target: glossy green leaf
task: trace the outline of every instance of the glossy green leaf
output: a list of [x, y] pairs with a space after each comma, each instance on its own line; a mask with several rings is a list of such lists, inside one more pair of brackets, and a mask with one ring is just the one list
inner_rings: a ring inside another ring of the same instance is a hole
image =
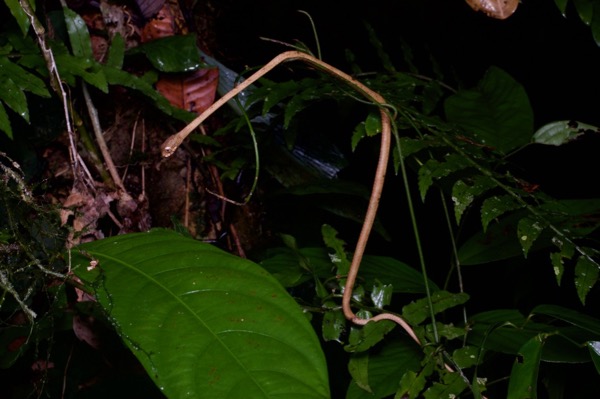
[[368, 381], [373, 393], [370, 393], [360, 388], [356, 383], [352, 382], [349, 387], [345, 399], [378, 398], [382, 398], [394, 394], [398, 387], [398, 383], [404, 374], [409, 371], [414, 371], [418, 370], [422, 356], [422, 351], [415, 343], [408, 339], [401, 340], [394, 339], [382, 345], [379, 350], [369, 355], [368, 368]]
[[351, 140], [351, 146], [353, 152], [356, 148], [361, 139], [365, 137], [371, 137], [381, 133], [381, 121], [379, 113], [370, 112], [367, 117], [365, 121], [360, 122], [355, 128]]
[[600, 128], [590, 125], [575, 121], [556, 121], [543, 126], [534, 133], [533, 138], [534, 143], [549, 145], [558, 146], [568, 143], [576, 139], [582, 135], [589, 132], [600, 133]]
[[0, 131], [3, 131], [8, 137], [12, 139], [13, 138], [13, 134], [9, 118], [7, 113], [1, 101], [0, 103]]
[[557, 282], [558, 285], [560, 286], [562, 282], [562, 278], [564, 274], [564, 266], [563, 257], [560, 252], [554, 252], [550, 254], [550, 258], [553, 269]]
[[506, 195], [501, 196], [494, 196], [487, 199], [482, 203], [481, 210], [481, 219], [484, 232], [487, 230], [490, 222], [502, 215], [510, 211], [521, 208], [523, 205], [519, 204], [512, 196]]
[[196, 36], [192, 34], [188, 35], [178, 35], [165, 37], [145, 43], [137, 47], [133, 52], [141, 52], [145, 54], [148, 59], [156, 69], [162, 72], [187, 72], [195, 70], [201, 67], [202, 63], [199, 51], [196, 44]]
[[585, 305], [586, 298], [589, 292], [598, 281], [600, 265], [590, 258], [586, 256], [580, 256], [577, 260], [575, 268], [575, 285], [578, 296], [581, 302]]
[[586, 347], [588, 348], [590, 356], [598, 373], [600, 374], [600, 341], [591, 341], [586, 343]]
[[566, 16], [566, 10], [567, 4], [569, 0], [554, 0], [556, 5], [559, 9], [562, 15], [565, 16]]
[[[539, 310], [535, 309], [528, 319], [524, 318], [518, 311], [508, 310], [490, 311], [475, 315], [470, 320], [471, 330], [467, 337], [468, 344], [475, 347], [480, 347], [482, 351], [492, 351], [514, 355], [518, 354], [521, 347], [534, 337], [543, 334], [547, 335], [543, 351], [541, 355], [541, 360], [554, 363], [583, 363], [589, 361], [589, 356], [583, 348], [584, 343], [599, 336], [587, 329], [576, 325], [569, 325], [565, 326], [557, 322], [556, 318], [551, 315], [557, 313], [576, 319], [581, 319], [587, 322], [590, 317], [575, 313], [570, 315], [570, 309], [557, 307], [553, 305], [542, 305]], [[546, 323], [539, 323], [533, 320], [548, 320], [548, 316], [553, 318]], [[532, 317], [542, 313], [544, 317]], [[548, 312], [543, 311], [546, 307]]]
[[[346, 330], [347, 321], [344, 316], [342, 311], [339, 309], [331, 309], [324, 313], [322, 324], [322, 336], [325, 342], [332, 341], [336, 341], [342, 343], [341, 336]], [[334, 302], [329, 305], [336, 305]], [[326, 302], [325, 306], [328, 305]]]
[[599, 337], [575, 326], [562, 326], [557, 328], [555, 327], [554, 331], [549, 328], [547, 330], [549, 335], [544, 345], [542, 353], [542, 361], [546, 362], [572, 364], [579, 363], [588, 363], [590, 360], [589, 353], [585, 348], [585, 343], [592, 339], [596, 339]]
[[24, 91], [27, 91], [39, 96], [49, 98], [50, 94], [43, 80], [16, 64], [8, 60], [8, 58], [0, 57], [0, 80], [9, 78]]
[[174, 117], [185, 122], [188, 122], [194, 119], [195, 114], [172, 106], [163, 96], [159, 94], [149, 82], [145, 79], [131, 74], [120, 69], [107, 66], [103, 66], [103, 71], [106, 78], [111, 85], [120, 85], [138, 91], [152, 100], [155, 106], [166, 114]]
[[531, 314], [535, 315], [536, 314], [550, 316], [566, 322], [586, 330], [596, 335], [600, 336], [600, 320], [569, 308], [555, 305], [539, 305], [532, 310]]
[[375, 136], [381, 132], [382, 128], [381, 121], [381, 117], [379, 112], [375, 113], [374, 112], [370, 112], [367, 117], [365, 121], [365, 128], [366, 132], [369, 137]]
[[358, 387], [367, 392], [371, 393], [373, 392], [369, 384], [369, 375], [368, 371], [369, 359], [369, 353], [359, 353], [361, 354], [356, 354], [350, 357], [350, 360], [348, 364], [348, 370], [351, 376], [353, 381]]
[[594, 0], [573, 0], [573, 4], [575, 5], [577, 11], [580, 18], [586, 25], [590, 25], [593, 17], [594, 7]]
[[75, 86], [76, 82], [76, 77], [80, 77], [86, 82], [105, 93], [108, 93], [108, 82], [101, 65], [93, 61], [79, 57], [72, 56], [69, 54], [64, 53], [60, 54], [55, 54], [55, 61], [61, 76], [70, 86]]
[[125, 41], [121, 35], [117, 33], [116, 35], [112, 37], [108, 54], [105, 66], [121, 69], [123, 65], [124, 60], [125, 48]]
[[[466, 303], [469, 298], [468, 294], [464, 293], [451, 293], [447, 291], [437, 291], [431, 294], [431, 300], [433, 304], [433, 313], [436, 314], [450, 308]], [[428, 298], [422, 298], [403, 307], [402, 315], [407, 322], [413, 325], [417, 325], [428, 319], [431, 314]]]
[[[390, 257], [368, 255], [364, 257], [359, 274], [359, 278], [363, 279], [367, 287], [376, 285], [378, 280], [384, 284], [391, 285], [393, 292], [424, 294], [426, 292], [423, 279], [423, 275], [418, 271], [402, 262]], [[429, 285], [432, 290], [438, 290], [437, 284], [429, 279]]]
[[480, 360], [480, 348], [473, 346], [464, 346], [453, 351], [452, 356], [453, 361], [462, 369], [468, 368], [478, 364]]
[[457, 223], [459, 223], [463, 214], [465, 211], [477, 197], [496, 186], [495, 182], [487, 176], [477, 176], [470, 180], [458, 180], [454, 185], [452, 189], [452, 196], [451, 198], [454, 205], [455, 216]]
[[600, 2], [595, 0], [594, 5], [593, 16], [591, 24], [591, 28], [592, 36], [597, 46], [600, 46]]
[[518, 239], [523, 249], [524, 256], [526, 257], [531, 247], [535, 241], [540, 235], [544, 229], [545, 226], [539, 221], [529, 217], [525, 217], [520, 219], [517, 226], [517, 233]]
[[[392, 286], [393, 292], [400, 293], [410, 293], [425, 294], [425, 289], [422, 274], [408, 265], [391, 257], [364, 255], [358, 278], [363, 280], [365, 286], [370, 287], [377, 285], [378, 281], [384, 284]], [[289, 275], [289, 279], [281, 276], [281, 283], [286, 282], [285, 286], [293, 286], [297, 284], [287, 285], [290, 281], [302, 282], [312, 278], [308, 275], [299, 280], [296, 272], [301, 273], [298, 256], [289, 250], [279, 250], [270, 257], [265, 258], [261, 263], [269, 272], [279, 279], [279, 275]], [[332, 276], [334, 266], [330, 256], [325, 248], [300, 248], [300, 253], [310, 265], [311, 269], [320, 277], [326, 279]], [[430, 280], [429, 285], [434, 290], [438, 290], [437, 284]]]
[[330, 225], [324, 224], [322, 227], [321, 231], [325, 245], [334, 252], [330, 255], [331, 261], [337, 268], [337, 274], [342, 276], [347, 275], [350, 267], [350, 261], [347, 257], [345, 250], [346, 243], [341, 239], [337, 237], [338, 232]]
[[531, 323], [527, 323], [527, 321], [517, 310], [507, 309], [499, 309], [501, 310], [488, 311], [477, 314], [470, 317], [470, 322], [471, 330], [467, 336], [467, 343], [486, 351], [490, 350], [497, 352], [516, 355], [519, 349], [530, 339], [540, 333], [541, 327], [537, 328]]
[[469, 137], [478, 143], [491, 147], [502, 153], [508, 153], [527, 144], [530, 140], [534, 127], [533, 112], [527, 94], [523, 87], [504, 71], [496, 67], [491, 67], [475, 89], [462, 90], [447, 99], [445, 103], [445, 110], [448, 120], [457, 124], [464, 128]]
[[[378, 343], [383, 340], [384, 336], [392, 330], [395, 326], [394, 322], [387, 320], [380, 320], [382, 321], [368, 323], [363, 326], [352, 326], [350, 332], [348, 339], [348, 344], [343, 348], [348, 352], [364, 352]], [[362, 317], [365, 315], [359, 315]]]
[[376, 281], [376, 283], [373, 287], [371, 291], [371, 299], [375, 307], [379, 309], [383, 309], [383, 307], [390, 304], [393, 291], [393, 286], [391, 285], [382, 284], [380, 281]]
[[444, 374], [442, 383], [434, 382], [432, 386], [425, 391], [423, 397], [426, 399], [453, 398], [458, 396], [467, 387], [467, 383], [459, 373], [448, 373]]
[[539, 365], [541, 358], [542, 349], [546, 336], [545, 334], [539, 334], [527, 341], [520, 349], [518, 358], [513, 366], [509, 382], [507, 399], [533, 399], [537, 398], [537, 381], [539, 369]]
[[405, 158], [417, 153], [423, 150], [431, 147], [435, 147], [441, 145], [434, 139], [427, 136], [423, 138], [415, 139], [408, 137], [400, 137], [400, 145], [402, 149], [402, 154]]
[[[442, 337], [448, 340], [452, 340], [465, 335], [466, 331], [464, 327], [457, 327], [452, 324], [445, 324], [440, 322], [436, 322], [436, 329], [438, 337]], [[428, 337], [431, 337], [433, 342], [435, 340], [435, 336], [432, 324], [427, 324], [424, 326], [424, 330]]]
[[[600, 212], [600, 199], [596, 198], [588, 198], [586, 199], [562, 200], [556, 200], [548, 201], [538, 207], [554, 225], [560, 226], [572, 236], [584, 236], [589, 234], [596, 230], [600, 225], [593, 217]], [[563, 239], [555, 238], [554, 242], [557, 246], [566, 245], [570, 244]]]
[[290, 81], [274, 84], [269, 84], [253, 93], [249, 99], [250, 102], [256, 95], [260, 94], [260, 100], [263, 100], [262, 115], [266, 114], [275, 106], [281, 103], [285, 99], [297, 93], [302, 87], [298, 81]]
[[442, 178], [469, 166], [469, 164], [465, 162], [464, 157], [460, 156], [457, 154], [451, 154], [442, 162], [432, 159], [428, 160], [424, 165], [419, 168], [418, 175], [418, 182], [421, 198], [423, 201], [429, 189], [435, 180]]
[[305, 89], [296, 94], [285, 106], [284, 117], [284, 128], [287, 129], [290, 125], [291, 121], [298, 113], [314, 103], [315, 101], [323, 98], [323, 88], [320, 86], [313, 86]]
[[83, 58], [87, 60], [93, 60], [93, 55], [90, 37], [86, 23], [81, 16], [69, 8], [64, 7], [63, 10], [65, 21], [73, 55], [79, 58]]
[[[365, 213], [367, 206], [366, 201], [364, 204], [360, 203], [354, 198], [346, 196], [343, 198], [331, 196], [315, 196], [314, 198], [310, 198], [311, 204], [341, 218], [352, 221], [360, 225], [362, 225], [364, 221]], [[373, 227], [373, 231], [387, 241], [391, 240], [389, 233], [382, 224], [380, 219], [376, 217]]]
[[[25, 37], [27, 33], [31, 24], [29, 18], [19, 3], [19, 0], [4, 0], [11, 13], [17, 22], [21, 31]], [[29, 2], [35, 11], [35, 1]]]
[[29, 122], [29, 114], [26, 97], [24, 93], [18, 85], [13, 80], [6, 76], [4, 76], [0, 81], [0, 99], [10, 108], [28, 122]]
[[[491, 225], [485, 232], [479, 231], [465, 241], [460, 247], [458, 253], [462, 265], [471, 265], [482, 264], [500, 260], [523, 256], [523, 250], [517, 236], [517, 227], [518, 223], [523, 217], [523, 211], [501, 218], [499, 222]], [[544, 232], [540, 238], [533, 243], [532, 249], [537, 250], [551, 245], [550, 236]]]
[[[155, 383], [168, 397], [255, 398], [327, 398], [329, 394], [325, 361], [319, 342], [310, 324], [293, 299], [266, 271], [250, 261], [236, 257], [207, 244], [183, 237], [171, 231], [158, 230], [149, 232], [119, 236], [81, 245], [73, 255], [73, 270], [83, 281], [94, 286], [96, 297], [125, 343], [137, 357]], [[95, 269], [88, 271], [90, 257], [99, 262]]]
[[394, 399], [415, 399], [419, 398], [421, 393], [425, 388], [427, 382], [427, 378], [431, 375], [433, 368], [433, 362], [429, 362], [420, 373], [416, 373], [410, 370], [403, 375], [400, 381], [398, 390], [396, 392]]

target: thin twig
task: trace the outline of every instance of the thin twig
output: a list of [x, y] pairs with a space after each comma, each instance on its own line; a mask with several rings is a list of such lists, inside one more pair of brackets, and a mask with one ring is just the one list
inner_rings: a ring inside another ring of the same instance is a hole
[[67, 94], [63, 86], [53, 53], [46, 42], [46, 34], [45, 29], [37, 17], [28, 0], [19, 0], [19, 4], [27, 16], [36, 35], [37, 40], [46, 64], [47, 69], [49, 74], [50, 84], [54, 91], [61, 97], [65, 119], [66, 127], [69, 139], [69, 150], [74, 179], [78, 179], [78, 161], [76, 144], [71, 115], [69, 109], [69, 103]]
[[97, 110], [93, 103], [85, 82], [83, 82], [82, 85], [85, 102], [87, 107], [95, 137], [105, 162], [107, 168], [111, 176], [116, 187], [121, 190], [122, 194], [128, 196], [128, 194], [116, 169], [102, 131]]

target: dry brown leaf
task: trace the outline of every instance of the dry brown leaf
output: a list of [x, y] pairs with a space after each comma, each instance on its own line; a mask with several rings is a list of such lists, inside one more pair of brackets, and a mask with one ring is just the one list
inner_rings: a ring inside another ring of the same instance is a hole
[[186, 110], [192, 112], [201, 113], [209, 107], [214, 101], [218, 85], [218, 81], [219, 73], [217, 68], [208, 68], [198, 70], [189, 75], [166, 76], [161, 78], [156, 84], [156, 88], [172, 105]]
[[173, 1], [169, 1], [164, 3], [163, 7], [158, 12], [155, 17], [149, 20], [144, 26], [141, 33], [141, 41], [146, 42], [160, 38], [181, 34], [187, 34], [188, 30], [182, 13], [177, 3]]
[[467, 4], [475, 11], [481, 11], [490, 17], [498, 19], [505, 19], [512, 15], [516, 10], [519, 4], [519, 0], [466, 0]]

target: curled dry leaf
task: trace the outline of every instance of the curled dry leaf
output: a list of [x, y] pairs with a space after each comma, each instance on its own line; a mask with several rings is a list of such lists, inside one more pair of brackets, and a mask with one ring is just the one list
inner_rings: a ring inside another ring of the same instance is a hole
[[206, 68], [197, 70], [191, 74], [162, 77], [156, 84], [156, 88], [172, 105], [186, 110], [192, 112], [201, 113], [209, 107], [214, 101], [218, 85], [218, 81], [219, 73], [217, 68]]
[[516, 10], [519, 4], [519, 0], [466, 0], [467, 4], [475, 11], [480, 11], [484, 12], [488, 16], [494, 18], [501, 19], [505, 19], [512, 15]]
[[155, 17], [149, 20], [144, 26], [141, 33], [141, 41], [146, 42], [157, 39], [171, 36], [179, 34], [187, 34], [188, 32], [183, 14], [180, 9], [170, 2], [166, 2], [158, 12]]

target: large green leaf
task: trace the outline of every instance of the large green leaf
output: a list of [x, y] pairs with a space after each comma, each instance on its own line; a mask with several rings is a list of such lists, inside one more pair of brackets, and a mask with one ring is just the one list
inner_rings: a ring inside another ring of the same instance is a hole
[[9, 78], [18, 85], [21, 91], [27, 91], [39, 96], [49, 98], [50, 94], [43, 80], [29, 72], [20, 66], [10, 61], [8, 57], [0, 57], [0, 79], [4, 80]]
[[484, 145], [494, 148], [502, 153], [507, 153], [529, 143], [533, 130], [533, 112], [526, 92], [523, 87], [504, 71], [496, 67], [491, 67], [475, 89], [462, 90], [447, 99], [445, 103], [445, 111], [448, 119], [464, 128], [473, 140]]
[[532, 139], [534, 143], [558, 146], [565, 144], [574, 140], [586, 133], [600, 132], [600, 128], [594, 126], [571, 120], [565, 120], [561, 121], [557, 121], [544, 125], [535, 132]]
[[596, 318], [587, 315], [568, 308], [555, 305], [539, 305], [532, 310], [531, 314], [536, 315], [534, 314], [550, 316], [569, 323], [599, 336], [600, 338], [600, 320]]
[[73, 55], [88, 60], [93, 59], [93, 54], [90, 37], [87, 26], [83, 18], [72, 10], [64, 6], [63, 10], [65, 21]]
[[20, 115], [24, 119], [29, 123], [29, 110], [28, 110], [26, 97], [21, 88], [11, 79], [5, 76], [0, 76], [0, 100], [1, 100], [16, 113]]
[[[19, 3], [19, 0], [4, 0], [11, 13], [17, 22], [24, 36], [26, 35], [28, 31], [30, 26], [30, 22], [29, 18]], [[35, 11], [35, 1], [29, 2]]]
[[0, 131], [3, 131], [8, 137], [12, 139], [13, 137], [12, 129], [8, 115], [1, 101], [0, 103]]
[[[73, 256], [73, 269], [77, 276], [95, 288], [96, 297], [123, 340], [137, 357], [156, 384], [169, 398], [325, 398], [329, 396], [326, 367], [323, 354], [314, 331], [296, 303], [273, 277], [257, 265], [213, 247], [166, 230], [120, 236], [81, 245]], [[92, 271], [86, 270], [91, 258], [99, 263]]]
[[[469, 298], [468, 294], [464, 293], [451, 293], [447, 291], [436, 291], [431, 296], [431, 302], [433, 305], [433, 313], [436, 314], [451, 308], [465, 303]], [[410, 303], [403, 307], [402, 316], [407, 322], [413, 325], [419, 324], [427, 319], [431, 314], [431, 312], [428, 298], [423, 298]]]
[[145, 54], [148, 59], [157, 70], [164, 72], [188, 72], [200, 68], [202, 64], [199, 51], [196, 45], [196, 35], [172, 36], [162, 38], [145, 43], [132, 50], [131, 53], [140, 52]]
[[513, 366], [509, 383], [507, 399], [533, 399], [537, 398], [537, 381], [542, 349], [546, 336], [545, 334], [540, 334], [528, 340], [518, 351], [520, 356]]
[[580, 256], [577, 261], [575, 268], [575, 285], [579, 298], [584, 305], [588, 293], [598, 281], [599, 273], [599, 265], [592, 259], [586, 256]]
[[394, 393], [398, 388], [398, 384], [403, 375], [409, 371], [414, 371], [418, 370], [422, 356], [421, 350], [415, 343], [408, 339], [397, 339], [386, 342], [376, 353], [362, 353], [353, 356], [358, 358], [368, 356], [367, 370], [363, 370], [363, 374], [365, 375], [372, 392], [371, 393], [357, 385], [355, 380], [350, 384], [345, 399], [373, 398], [381, 398], [386, 397]]

